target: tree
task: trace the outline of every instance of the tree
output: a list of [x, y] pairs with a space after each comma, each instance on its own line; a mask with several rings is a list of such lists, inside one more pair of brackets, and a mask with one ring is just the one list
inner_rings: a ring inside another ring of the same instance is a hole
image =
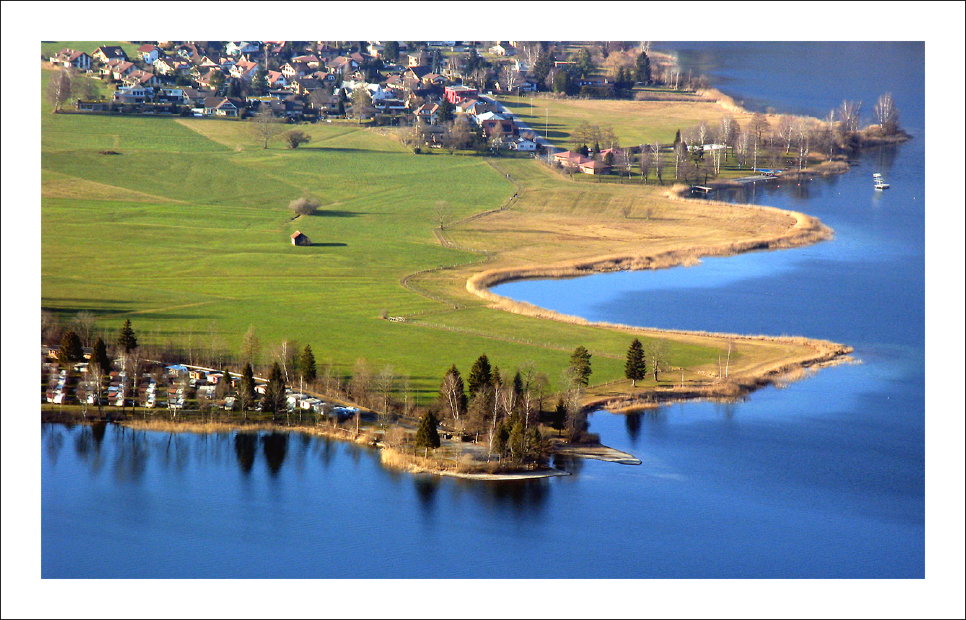
[[652, 79], [650, 61], [646, 51], [641, 51], [636, 60], [634, 75], [635, 81], [639, 82], [646, 85], [650, 83]]
[[632, 342], [628, 350], [625, 365], [625, 377], [632, 381], [632, 387], [636, 387], [636, 381], [645, 379], [647, 370], [646, 365], [644, 349], [639, 339], [635, 338]]
[[468, 379], [468, 387], [470, 397], [475, 396], [478, 392], [485, 391], [490, 385], [492, 381], [492, 375], [491, 366], [486, 355], [482, 354], [474, 363], [471, 369]]
[[862, 101], [857, 101], [843, 100], [837, 111], [838, 118], [842, 131], [846, 133], [851, 133], [858, 130], [860, 114], [862, 105]]
[[47, 83], [46, 92], [46, 97], [48, 101], [52, 106], [53, 113], [58, 113], [66, 102], [71, 98], [73, 92], [74, 78], [74, 73], [72, 69], [64, 68], [52, 75]]
[[93, 387], [95, 399], [99, 411], [101, 410], [102, 402], [102, 392], [104, 376], [110, 372], [112, 363], [107, 351], [106, 345], [102, 338], [98, 338], [94, 345], [88, 369], [88, 374], [90, 378], [90, 383]]
[[455, 364], [445, 373], [440, 389], [440, 399], [448, 415], [454, 422], [459, 423], [461, 419], [466, 413], [467, 401], [463, 380]]
[[251, 121], [251, 129], [255, 137], [261, 141], [264, 149], [268, 149], [270, 143], [274, 138], [285, 130], [281, 120], [276, 118], [269, 106], [263, 104], [261, 108]]
[[573, 58], [577, 74], [580, 77], [586, 77], [592, 74], [595, 68], [591, 55], [587, 48], [581, 48], [575, 55]]
[[285, 389], [285, 383], [282, 369], [278, 362], [273, 362], [273, 366], [269, 375], [269, 379], [263, 399], [262, 412], [271, 411], [273, 415], [273, 419], [280, 410], [285, 409], [286, 400]]
[[372, 103], [372, 97], [369, 91], [366, 87], [360, 86], [354, 89], [350, 97], [351, 103], [351, 115], [358, 120], [361, 125], [363, 120], [371, 117], [374, 110]]
[[389, 61], [394, 62], [398, 59], [399, 55], [399, 45], [398, 41], [387, 41], [384, 45], [382, 55], [385, 59]]
[[568, 375], [575, 386], [581, 386], [586, 387], [589, 383], [589, 378], [592, 372], [591, 365], [591, 353], [582, 345], [577, 347], [571, 355], [568, 370]]
[[285, 139], [290, 149], [296, 149], [301, 145], [310, 142], [311, 139], [309, 135], [300, 130], [293, 130], [285, 133]]
[[251, 363], [246, 363], [244, 367], [238, 393], [238, 397], [240, 401], [242, 411], [246, 413], [248, 409], [255, 400], [256, 396], [255, 387], [255, 382], [253, 370]]
[[254, 93], [259, 95], [267, 91], [269, 87], [267, 79], [267, 72], [264, 68], [260, 67], [255, 73], [251, 82], [251, 88]]
[[252, 365], [258, 364], [261, 350], [261, 343], [259, 338], [256, 333], [254, 325], [250, 325], [243, 337], [241, 348], [242, 361]]
[[79, 362], [83, 360], [83, 348], [79, 337], [73, 330], [69, 330], [63, 334], [60, 343], [60, 347], [58, 353], [58, 359], [62, 361], [70, 363]]
[[209, 83], [210, 87], [214, 93], [218, 93], [222, 90], [225, 80], [224, 74], [218, 69], [211, 69], [210, 74]]
[[298, 375], [303, 382], [311, 384], [317, 379], [317, 367], [314, 355], [310, 345], [306, 345], [301, 354], [298, 361]]
[[127, 319], [118, 334], [117, 343], [119, 347], [127, 355], [138, 348], [138, 343], [137, 338], [131, 324], [130, 319]]
[[553, 68], [556, 59], [552, 52], [541, 50], [530, 72], [530, 77], [535, 80], [537, 84], [545, 84], [547, 78]]
[[315, 214], [321, 205], [319, 200], [312, 196], [304, 196], [290, 201], [288, 208], [296, 214], [296, 216], [307, 215], [311, 215]]
[[421, 419], [415, 437], [415, 444], [416, 448], [423, 448], [427, 455], [429, 450], [438, 448], [441, 444], [440, 437], [437, 429], [438, 421], [432, 412], [426, 412]]
[[885, 93], [879, 97], [873, 109], [877, 121], [885, 135], [895, 135], [899, 130], [899, 126], [898, 122], [899, 116], [893, 97], [891, 93]]

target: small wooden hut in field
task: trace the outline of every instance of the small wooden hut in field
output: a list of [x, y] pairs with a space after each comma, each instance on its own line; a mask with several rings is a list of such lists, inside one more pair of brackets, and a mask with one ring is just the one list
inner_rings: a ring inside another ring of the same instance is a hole
[[291, 244], [298, 246], [307, 246], [311, 245], [311, 241], [309, 237], [303, 233], [299, 231], [295, 231], [291, 236]]

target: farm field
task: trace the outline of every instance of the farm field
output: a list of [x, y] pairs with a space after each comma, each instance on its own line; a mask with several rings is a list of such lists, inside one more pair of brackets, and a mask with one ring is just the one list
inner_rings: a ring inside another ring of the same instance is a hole
[[[173, 342], [192, 349], [238, 351], [244, 333], [253, 325], [266, 350], [284, 339], [312, 345], [318, 359], [347, 374], [361, 358], [376, 372], [387, 366], [412, 380], [424, 402], [435, 394], [444, 370], [455, 362], [464, 372], [481, 352], [506, 371], [532, 362], [558, 386], [572, 348], [584, 344], [594, 355], [593, 385], [620, 380], [631, 333], [522, 316], [492, 308], [465, 289], [466, 277], [485, 266], [523, 264], [624, 251], [707, 243], [785, 229], [788, 217], [765, 218], [727, 212], [713, 219], [715, 227], [694, 228], [692, 218], [710, 214], [709, 207], [665, 201], [657, 188], [577, 185], [527, 160], [487, 160], [474, 156], [414, 155], [389, 135], [347, 124], [301, 126], [313, 140], [297, 150], [284, 149], [280, 140], [263, 150], [243, 122], [200, 119], [144, 118], [53, 114], [45, 107], [42, 117], [42, 307], [68, 319], [85, 309], [98, 316], [98, 327], [113, 330], [129, 318], [145, 342]], [[669, 363], [687, 368], [685, 379], [705, 377], [727, 345], [725, 339], [678, 336], [669, 339]], [[798, 347], [750, 342], [736, 348], [735, 365], [757, 366], [804, 354]], [[321, 214], [292, 219], [286, 203], [309, 192], [322, 200]], [[447, 213], [449, 246], [442, 245], [433, 230], [438, 209]], [[292, 247], [287, 238], [299, 229], [315, 242], [309, 247]], [[481, 218], [465, 218], [503, 205], [516, 193], [512, 207]], [[406, 317], [405, 323], [383, 320], [383, 315]], [[421, 271], [405, 288], [399, 280]]]
[[665, 144], [673, 143], [675, 131], [697, 125], [703, 120], [712, 123], [717, 123], [728, 113], [742, 123], [749, 115], [726, 112], [720, 105], [711, 102], [647, 101], [588, 99], [555, 99], [544, 97], [516, 96], [499, 96], [499, 100], [542, 136], [546, 125], [549, 141], [563, 148], [570, 148], [572, 133], [577, 126], [584, 122], [612, 128], [622, 146], [633, 146], [658, 141]]

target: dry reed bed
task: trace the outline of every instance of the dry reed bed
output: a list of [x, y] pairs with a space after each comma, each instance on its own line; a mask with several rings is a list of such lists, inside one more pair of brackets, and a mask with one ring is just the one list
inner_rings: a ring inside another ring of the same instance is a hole
[[377, 440], [374, 434], [364, 431], [357, 433], [352, 429], [329, 425], [308, 425], [282, 426], [269, 422], [248, 423], [241, 421], [236, 422], [216, 421], [145, 419], [131, 419], [118, 420], [118, 424], [134, 430], [169, 432], [185, 432], [205, 434], [215, 434], [233, 432], [255, 432], [259, 431], [300, 433], [352, 442], [360, 445], [375, 446]]
[[[604, 322], [596, 322], [517, 301], [492, 293], [490, 287], [507, 282], [526, 279], [567, 278], [614, 271], [659, 269], [699, 263], [702, 256], [730, 256], [750, 251], [800, 247], [833, 238], [833, 231], [816, 218], [800, 213], [767, 206], [745, 204], [741, 205], [711, 200], [701, 200], [701, 204], [709, 204], [755, 211], [765, 214], [788, 217], [792, 223], [784, 233], [769, 237], [757, 237], [724, 244], [695, 246], [646, 255], [615, 254], [555, 263], [548, 265], [489, 269], [472, 275], [466, 282], [466, 290], [489, 302], [492, 307], [518, 314], [579, 325], [664, 336], [675, 334], [734, 341], [751, 341], [793, 345], [805, 349], [800, 356], [760, 366], [752, 372], [732, 377], [726, 382], [718, 381], [696, 388], [666, 393], [672, 399], [715, 398], [735, 398], [765, 384], [774, 382], [778, 376], [791, 372], [795, 369], [836, 360], [852, 352], [852, 347], [828, 341], [802, 337], [728, 334], [694, 330], [659, 329]], [[666, 194], [668, 200], [690, 202], [694, 200], [680, 196], [685, 186], [675, 184]], [[642, 398], [628, 395], [629, 400], [636, 402]], [[600, 405], [602, 401], [590, 401], [589, 405]], [[613, 399], [601, 399], [609, 403]]]

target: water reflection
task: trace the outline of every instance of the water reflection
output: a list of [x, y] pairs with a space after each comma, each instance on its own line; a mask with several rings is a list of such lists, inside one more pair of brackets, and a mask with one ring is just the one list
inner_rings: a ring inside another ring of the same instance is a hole
[[641, 426], [641, 413], [630, 413], [625, 415], [625, 424], [629, 438], [633, 446], [636, 446], [639, 438]]
[[122, 429], [121, 437], [115, 439], [115, 455], [113, 463], [113, 471], [115, 479], [119, 482], [140, 482], [146, 470], [149, 455], [144, 434], [130, 431], [125, 433], [123, 427], [117, 427]]
[[255, 461], [258, 439], [257, 434], [251, 433], [236, 433], [233, 441], [235, 454], [240, 469], [245, 475], [250, 475]]
[[573, 475], [577, 475], [582, 470], [584, 463], [584, 459], [564, 454], [557, 453], [553, 455], [551, 464], [553, 468], [567, 472]]
[[289, 433], [270, 432], [261, 437], [264, 453], [269, 470], [273, 477], [277, 476], [283, 465], [286, 457]]
[[544, 511], [550, 490], [548, 479], [530, 480], [481, 484], [465, 481], [459, 481], [460, 485], [469, 488], [470, 493], [492, 508], [506, 511], [519, 518], [523, 517], [540, 516]]
[[428, 515], [434, 513], [435, 511], [440, 482], [435, 477], [423, 476], [416, 476], [414, 480], [416, 495], [419, 501], [421, 509]]

